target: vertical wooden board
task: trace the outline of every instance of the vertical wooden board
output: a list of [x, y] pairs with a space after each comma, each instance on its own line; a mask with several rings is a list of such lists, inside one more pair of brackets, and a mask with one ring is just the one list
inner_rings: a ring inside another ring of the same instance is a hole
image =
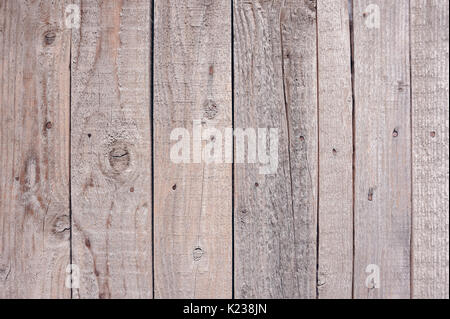
[[71, 171], [72, 183], [73, 263], [80, 268], [80, 289], [74, 289], [74, 298], [152, 298], [151, 159], [150, 98], [150, 19], [151, 2], [147, 0], [121, 1], [100, 1], [88, 0], [74, 2], [79, 6], [81, 14], [81, 28], [73, 28], [72, 59], [72, 167]]
[[278, 128], [278, 166], [273, 174], [261, 174], [259, 164], [235, 164], [235, 294], [237, 298], [316, 298], [316, 272], [317, 201], [318, 149], [317, 107], [316, 1], [253, 1], [235, 0], [234, 5], [235, 69], [235, 129]]
[[353, 176], [352, 89], [348, 0], [319, 0], [317, 9], [318, 41], [319, 140], [320, 161], [319, 180], [319, 223], [318, 290], [319, 298], [352, 298], [353, 238]]
[[[409, 1], [354, 0], [353, 13], [354, 43], [355, 133], [355, 225], [354, 298], [410, 298], [411, 170], [411, 153], [409, 47]], [[379, 271], [380, 278], [379, 287], [375, 287], [372, 277]]]
[[[193, 148], [197, 143], [205, 145], [200, 136], [194, 136], [193, 121], [199, 121], [197, 126], [203, 131], [209, 128], [216, 128], [224, 135], [224, 128], [232, 128], [231, 81], [231, 2], [227, 1], [194, 0], [190, 1], [155, 1], [154, 112], [154, 188], [155, 197], [154, 212], [154, 250], [155, 298], [230, 298], [232, 294], [232, 169], [230, 163], [192, 163], [197, 155], [201, 157], [200, 150]], [[177, 164], [169, 154], [176, 141], [170, 141], [171, 134], [175, 128], [187, 129], [191, 138], [186, 140], [191, 150], [188, 163]]]
[[70, 289], [65, 288], [66, 268], [70, 263], [69, 159], [70, 77], [70, 31], [65, 29], [64, 16], [65, 1], [12, 1], [0, 0], [0, 193], [0, 298], [70, 298]]
[[435, 0], [431, 1], [413, 0], [411, 4], [411, 43], [412, 111], [413, 197], [413, 256], [412, 263], [413, 281], [413, 298], [449, 298], [449, 136], [449, 1]]

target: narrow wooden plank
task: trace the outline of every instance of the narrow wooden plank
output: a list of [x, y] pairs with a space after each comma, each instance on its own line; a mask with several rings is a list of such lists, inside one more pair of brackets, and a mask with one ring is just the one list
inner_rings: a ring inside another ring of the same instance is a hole
[[[392, 1], [372, 0], [354, 1], [353, 13], [354, 39], [355, 137], [355, 225], [354, 298], [410, 298], [410, 238], [411, 216], [411, 153], [409, 47], [409, 1], [405, 0]], [[379, 269], [380, 281], [376, 279]]]
[[319, 176], [319, 261], [318, 288], [319, 298], [352, 298], [353, 252], [353, 173], [352, 98], [350, 36], [348, 0], [319, 0], [317, 10], [318, 40], [319, 136], [320, 165]]
[[66, 268], [70, 263], [69, 159], [70, 77], [70, 31], [65, 29], [64, 16], [65, 1], [12, 1], [0, 0], [0, 178], [0, 298], [70, 298], [70, 289], [65, 288]]
[[413, 270], [413, 298], [449, 298], [449, 112], [449, 2], [440, 0], [425, 1], [421, 0], [411, 0], [411, 40], [412, 92], [412, 110], [413, 184], [413, 257], [412, 262]]
[[[194, 136], [194, 120], [198, 121], [195, 127], [204, 131], [210, 128], [217, 128], [224, 136], [224, 128], [232, 128], [231, 80], [231, 1], [213, 1], [207, 0], [173, 1], [155, 1], [154, 112], [154, 165], [155, 178], [154, 183], [155, 203], [154, 207], [155, 275], [155, 298], [230, 298], [232, 294], [232, 171], [230, 163], [216, 163], [206, 164], [199, 149], [195, 145], [206, 146], [201, 136]], [[186, 129], [192, 139], [186, 139], [191, 154], [184, 153], [189, 163], [178, 163], [170, 154], [177, 141], [171, 141], [171, 134], [175, 128]], [[223, 139], [216, 135], [217, 140]]]
[[101, 1], [88, 0], [75, 2], [81, 9], [81, 27], [73, 30], [72, 59], [72, 190], [73, 262], [80, 268], [80, 288], [74, 290], [74, 298], [152, 298], [151, 171], [150, 88], [150, 0], [116, 1]]
[[278, 128], [278, 164], [273, 174], [261, 174], [261, 164], [236, 164], [235, 175], [235, 294], [237, 298], [316, 298], [317, 180], [318, 168], [317, 87], [316, 38], [316, 12], [315, 1], [256, 1], [234, 0], [235, 67], [235, 128]]

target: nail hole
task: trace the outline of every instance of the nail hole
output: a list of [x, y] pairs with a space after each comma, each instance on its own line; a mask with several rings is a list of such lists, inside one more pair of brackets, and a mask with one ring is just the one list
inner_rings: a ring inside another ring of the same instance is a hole
[[91, 138], [92, 136], [93, 135], [89, 133], [88, 135], [87, 133], [88, 138]]
[[335, 149], [332, 150], [333, 155], [336, 155], [337, 154], [337, 150]]
[[301, 142], [305, 141], [305, 140], [304, 136], [300, 136], [300, 141], [303, 141]]
[[259, 183], [256, 182], [255, 185], [255, 187], [259, 187]]
[[398, 129], [394, 129], [393, 133], [392, 134], [393, 137], [396, 138], [398, 137], [399, 133], [398, 134]]
[[431, 131], [433, 132], [430, 132], [430, 136], [433, 138], [437, 137], [436, 136], [436, 132], [435, 131]]
[[130, 190], [131, 193], [135, 192], [134, 191], [134, 187], [131, 187]]
[[47, 129], [51, 129], [53, 125], [52, 122], [48, 121], [50, 122], [47, 122], [45, 126]]
[[368, 195], [368, 199], [369, 201], [373, 201], [373, 192], [374, 192], [373, 188], [370, 188], [369, 191]]
[[177, 186], [175, 183], [172, 187], [172, 191], [173, 189], [175, 191], [177, 187]]

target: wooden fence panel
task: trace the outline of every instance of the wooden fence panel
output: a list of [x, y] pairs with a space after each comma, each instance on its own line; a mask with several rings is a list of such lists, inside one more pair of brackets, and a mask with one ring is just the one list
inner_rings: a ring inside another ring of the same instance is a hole
[[413, 298], [449, 298], [449, 140], [449, 1], [435, 0], [431, 1], [413, 0], [411, 4], [411, 44], [412, 84], [412, 114], [413, 194], [413, 245], [412, 249], [413, 293]]
[[152, 298], [152, 269], [151, 160], [152, 156], [150, 121], [150, 49], [151, 45], [150, 26], [151, 0], [121, 1], [89, 1], [74, 2], [81, 8], [81, 26], [72, 31], [72, 129], [71, 133], [72, 157], [72, 208], [73, 262], [80, 269], [80, 288], [74, 290], [74, 298]]
[[318, 292], [320, 298], [352, 298], [353, 250], [353, 172], [352, 92], [350, 34], [348, 0], [319, 0], [317, 9], [318, 21], [318, 81], [319, 103], [319, 210], [319, 228], [318, 243], [319, 247], [318, 266]]
[[[308, 2], [294, 0], [273, 2], [234, 0], [235, 88], [235, 128], [253, 129], [268, 128], [278, 129], [278, 136], [269, 138], [273, 148], [273, 138], [278, 142], [278, 160], [274, 169], [267, 172], [261, 170], [264, 165], [235, 163], [235, 297], [240, 298], [316, 298], [317, 181], [318, 177], [318, 160], [316, 30], [316, 10], [314, 1]], [[258, 148], [259, 160], [266, 150]]]
[[449, 3], [445, 0], [107, 0], [0, 0], [0, 298], [302, 298], [449, 298]]
[[[355, 147], [355, 235], [354, 286], [355, 298], [410, 298], [411, 186], [411, 155], [409, 34], [409, 1], [405, 0], [392, 1], [372, 0], [354, 1], [353, 11], [354, 41]], [[380, 281], [376, 278], [379, 273]]]
[[[212, 143], [221, 141], [227, 128], [232, 128], [231, 61], [231, 1], [212, 1], [195, 0], [191, 1], [155, 1], [154, 103], [154, 188], [155, 200], [154, 213], [155, 265], [155, 298], [230, 298], [232, 294], [232, 168], [230, 159], [225, 164], [223, 155], [220, 163], [206, 163], [202, 150]], [[171, 156], [172, 149], [185, 141], [188, 148]], [[180, 130], [188, 134], [178, 142]], [[188, 157], [179, 164], [177, 157], [183, 155]], [[217, 129], [213, 141], [209, 129]], [[214, 155], [219, 154], [218, 149], [214, 149]]]
[[70, 298], [70, 289], [65, 288], [66, 268], [70, 263], [69, 161], [70, 111], [70, 32], [65, 29], [63, 14], [66, 1], [12, 1], [0, 0], [0, 7], [0, 281], [0, 298]]

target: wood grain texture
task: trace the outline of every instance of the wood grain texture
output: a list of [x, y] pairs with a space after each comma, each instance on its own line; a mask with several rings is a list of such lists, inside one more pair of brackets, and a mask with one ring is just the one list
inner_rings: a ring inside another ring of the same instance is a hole
[[73, 263], [80, 268], [80, 288], [74, 290], [74, 298], [152, 298], [151, 158], [150, 101], [150, 0], [122, 1], [100, 1], [88, 0], [75, 2], [81, 9], [81, 26], [72, 33], [72, 171]]
[[[410, 298], [411, 170], [410, 84], [409, 41], [409, 1], [403, 0], [395, 1], [355, 0], [353, 9], [354, 43], [355, 133], [355, 225], [354, 298]], [[377, 265], [380, 271], [380, 288], [375, 288], [370, 284], [366, 286], [366, 280], [370, 273], [366, 273], [367, 265]], [[375, 15], [377, 11], [375, 5], [379, 8], [380, 18], [378, 27]]]
[[449, 136], [449, 1], [434, 0], [432, 1], [414, 0], [411, 3], [411, 44], [412, 84], [412, 113], [413, 133], [412, 137], [413, 157], [413, 248], [412, 262], [413, 268], [413, 298], [449, 298]]
[[65, 1], [14, 1], [0, 0], [0, 191], [0, 298], [70, 298], [70, 289], [65, 288], [66, 268], [70, 263], [69, 159], [70, 73], [70, 33], [65, 29], [63, 16]]
[[278, 128], [278, 168], [275, 174], [260, 175], [259, 164], [235, 164], [235, 297], [240, 298], [316, 298], [316, 267], [318, 144], [317, 108], [316, 17], [315, 1], [247, 1], [235, 0], [234, 4], [235, 78], [235, 128]]
[[[232, 294], [232, 168], [230, 163], [218, 163], [206, 164], [204, 160], [195, 160], [196, 155], [201, 157], [201, 150], [193, 149], [195, 143], [206, 145], [201, 136], [194, 136], [193, 121], [197, 121], [200, 129], [216, 128], [223, 134], [226, 127], [232, 127], [231, 82], [231, 2], [206, 0], [178, 1], [155, 1], [154, 112], [154, 161], [155, 178], [154, 182], [155, 204], [154, 208], [155, 246], [155, 298], [230, 298]], [[192, 140], [188, 142], [191, 148], [190, 161], [199, 162], [176, 164], [170, 157], [170, 149], [176, 142], [170, 140], [171, 132], [176, 128], [187, 129]]]
[[317, 9], [318, 39], [319, 134], [319, 244], [319, 259], [318, 288], [319, 298], [352, 298], [353, 250], [353, 175], [352, 89], [348, 0], [319, 0]]

